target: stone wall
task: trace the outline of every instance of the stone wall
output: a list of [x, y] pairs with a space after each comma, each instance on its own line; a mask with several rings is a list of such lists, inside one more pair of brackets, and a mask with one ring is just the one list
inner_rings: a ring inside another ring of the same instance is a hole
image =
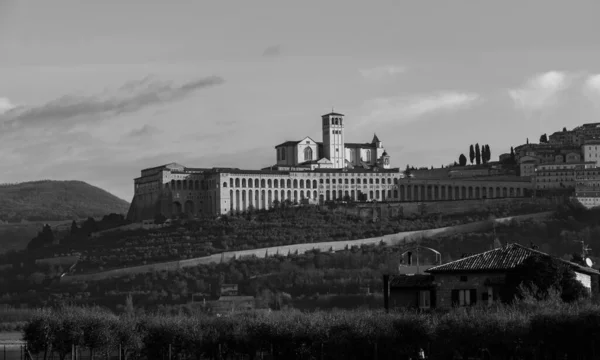
[[402, 216], [406, 217], [414, 215], [429, 214], [444, 214], [448, 215], [490, 210], [502, 206], [512, 204], [537, 204], [551, 206], [557, 206], [565, 201], [561, 198], [501, 198], [497, 199], [480, 199], [453, 201], [438, 201], [416, 202], [390, 203], [362, 204], [357, 204], [353, 207], [340, 206], [334, 211], [366, 218], [372, 218], [375, 213], [379, 217], [393, 217]]
[[[474, 289], [476, 292], [476, 303], [481, 304], [485, 301], [481, 298], [483, 294], [488, 294], [488, 287], [485, 283], [487, 279], [496, 279], [500, 277], [504, 278], [505, 274], [491, 273], [465, 273], [463, 274], [435, 274], [436, 292], [436, 307], [441, 308], [450, 308], [452, 305], [452, 290], [469, 290]], [[493, 297], [495, 301], [498, 298], [499, 294], [494, 293]], [[466, 276], [466, 281], [461, 281], [461, 276]], [[471, 299], [471, 303], [473, 303], [473, 299]]]
[[[300, 254], [317, 249], [323, 251], [338, 251], [348, 247], [366, 245], [373, 245], [381, 243], [389, 246], [415, 242], [417, 239], [451, 235], [451, 234], [484, 231], [492, 228], [492, 221], [480, 221], [467, 224], [440, 228], [396, 233], [373, 238], [355, 240], [297, 244], [274, 247], [225, 252], [204, 257], [175, 261], [130, 267], [119, 269], [114, 269], [96, 273], [65, 276], [61, 278], [61, 282], [67, 283], [77, 281], [99, 280], [114, 277], [157, 271], [172, 271], [182, 268], [229, 261], [233, 259], [254, 256], [260, 258], [276, 255]], [[538, 213], [497, 219], [493, 220], [498, 223], [508, 222], [514, 220], [521, 221], [531, 219], [541, 219], [549, 217], [553, 212]]]

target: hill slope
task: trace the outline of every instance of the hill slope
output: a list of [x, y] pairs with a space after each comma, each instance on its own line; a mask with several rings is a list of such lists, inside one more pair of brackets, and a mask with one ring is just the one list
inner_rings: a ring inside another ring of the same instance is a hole
[[0, 220], [6, 222], [18, 222], [22, 220], [33, 221], [59, 221], [101, 216], [111, 213], [126, 213], [130, 204], [99, 188], [80, 181], [56, 181], [44, 180], [40, 181], [0, 185]]

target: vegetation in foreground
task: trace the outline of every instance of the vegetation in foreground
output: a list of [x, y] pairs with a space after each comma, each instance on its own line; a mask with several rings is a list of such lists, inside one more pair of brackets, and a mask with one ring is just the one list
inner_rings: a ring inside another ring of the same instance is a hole
[[151, 315], [132, 315], [133, 308], [120, 317], [99, 308], [64, 308], [38, 311], [24, 327], [24, 339], [29, 342], [31, 352], [41, 354], [46, 360], [53, 351], [63, 360], [71, 351], [71, 344], [81, 347], [100, 357], [108, 353], [115, 354], [121, 349], [123, 359], [142, 357], [149, 359], [161, 359], [171, 351], [172, 358], [190, 359], [227, 358], [244, 355], [256, 358], [260, 353], [273, 354], [274, 358], [297, 359], [363, 359], [367, 358], [392, 359], [414, 357], [421, 348], [432, 359], [448, 359], [455, 355], [470, 356], [491, 355], [495, 358], [523, 358], [550, 359], [565, 355], [570, 358], [589, 359], [598, 351], [596, 343], [600, 340], [600, 306], [588, 303], [564, 304], [556, 293], [550, 292], [541, 302], [528, 295], [508, 306], [461, 308], [436, 313], [349, 311], [302, 313], [297, 311], [267, 312], [254, 311], [221, 317], [208, 317], [198, 314], [182, 314], [175, 316]]

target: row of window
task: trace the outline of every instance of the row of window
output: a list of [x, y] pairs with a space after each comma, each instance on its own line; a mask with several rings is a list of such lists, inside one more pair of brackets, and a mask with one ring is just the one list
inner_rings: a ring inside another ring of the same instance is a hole
[[323, 126], [332, 125], [342, 125], [342, 121], [343, 121], [341, 117], [334, 117], [330, 118], [324, 117], [323, 120]]
[[209, 180], [172, 180], [164, 184], [164, 189], [181, 190], [205, 190], [212, 189], [216, 188], [216, 181], [211, 179]]
[[[361, 184], [361, 178], [353, 179], [337, 179], [338, 181], [334, 178], [319, 179], [318, 183], [317, 180], [299, 180], [295, 179], [292, 181], [291, 179], [283, 180], [273, 179], [275, 180], [267, 179], [265, 182], [265, 179], [254, 179], [255, 180], [242, 178], [243, 179], [235, 178], [237, 179], [230, 178], [229, 183], [229, 187], [247, 187], [251, 188], [254, 187], [258, 188], [260, 187], [289, 188], [317, 188], [317, 184], [346, 184], [346, 185]], [[380, 178], [370, 178], [368, 179], [363, 179], [362, 184], [380, 184]], [[398, 184], [398, 178], [387, 178], [387, 184]], [[381, 179], [381, 184], [386, 184], [386, 178]], [[223, 187], [227, 187], [227, 183], [223, 182]]]
[[[431, 187], [420, 186], [416, 185], [414, 187], [408, 186], [400, 186], [400, 189], [388, 190], [372, 190], [367, 193], [360, 190], [333, 190], [319, 191], [324, 200], [332, 200], [341, 199], [347, 197], [352, 200], [367, 200], [380, 199], [380, 193], [383, 200], [393, 198], [401, 201], [424, 200], [430, 201], [443, 199], [450, 200], [450, 198], [459, 199], [477, 199], [491, 197], [499, 198], [502, 197], [519, 197], [527, 195], [526, 189], [516, 188], [491, 188], [455, 187], [449, 187], [447, 190], [445, 186], [438, 188], [437, 186]], [[297, 200], [299, 195], [302, 200], [305, 193], [307, 198], [311, 198], [311, 190], [305, 190], [295, 191], [287, 190], [288, 198], [292, 196]], [[260, 190], [256, 189], [253, 194], [262, 193], [262, 196], [268, 195], [271, 202], [271, 194], [274, 194], [276, 200], [280, 190]], [[233, 195], [245, 197], [247, 192], [251, 195], [253, 190], [230, 190], [230, 194], [233, 198]], [[317, 191], [312, 190], [313, 198], [317, 199]], [[282, 198], [286, 190], [281, 190]]]

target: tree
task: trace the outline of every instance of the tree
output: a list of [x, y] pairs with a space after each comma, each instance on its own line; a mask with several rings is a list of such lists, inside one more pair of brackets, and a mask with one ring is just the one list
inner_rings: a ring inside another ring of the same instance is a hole
[[79, 229], [79, 228], [75, 220], [73, 220], [71, 226], [70, 234], [72, 235], [76, 235], [78, 233]]
[[558, 290], [563, 301], [567, 302], [571, 302], [587, 296], [587, 290], [576, 278], [574, 271], [566, 264], [560, 260], [549, 256], [535, 255], [526, 259], [512, 271], [507, 274], [506, 279], [506, 283], [501, 295], [504, 301], [510, 302], [516, 298], [518, 299], [523, 297], [522, 289], [533, 292], [533, 296], [538, 300], [542, 300], [546, 299], [552, 290]]
[[460, 166], [466, 166], [467, 162], [467, 159], [465, 155], [463, 154], [462, 153], [459, 157], [459, 162]]
[[565, 127], [563, 127], [563, 132], [567, 132], [567, 128]]
[[127, 315], [132, 315], [135, 313], [135, 309], [133, 303], [132, 296], [130, 293], [126, 296], [124, 310]]
[[411, 169], [409, 165], [407, 163], [406, 168], [404, 172], [404, 174], [406, 177], [410, 177], [411, 173]]
[[85, 234], [89, 236], [92, 233], [98, 231], [98, 228], [95, 219], [91, 217], [87, 217], [89, 218], [82, 224], [82, 229]]
[[490, 144], [486, 144], [485, 146], [486, 152], [486, 163], [490, 161], [491, 159], [491, 151], [489, 145]]
[[475, 157], [475, 153], [474, 146], [472, 145], [470, 145], [469, 155], [470, 163], [473, 164]]
[[158, 225], [164, 224], [165, 220], [166, 222], [166, 216], [161, 213], [159, 213], [155, 215], [154, 219], [154, 223]]
[[481, 164], [481, 160], [482, 160], [481, 154], [480, 147], [478, 143], [476, 143], [475, 148], [475, 156], [476, 164], [479, 165]]
[[34, 249], [44, 247], [53, 244], [54, 240], [54, 235], [52, 229], [47, 223], [43, 228], [41, 232], [38, 232], [37, 236], [30, 241], [27, 246], [27, 249]]
[[542, 143], [548, 143], [548, 141], [547, 134], [544, 134], [540, 136], [539, 142]]

